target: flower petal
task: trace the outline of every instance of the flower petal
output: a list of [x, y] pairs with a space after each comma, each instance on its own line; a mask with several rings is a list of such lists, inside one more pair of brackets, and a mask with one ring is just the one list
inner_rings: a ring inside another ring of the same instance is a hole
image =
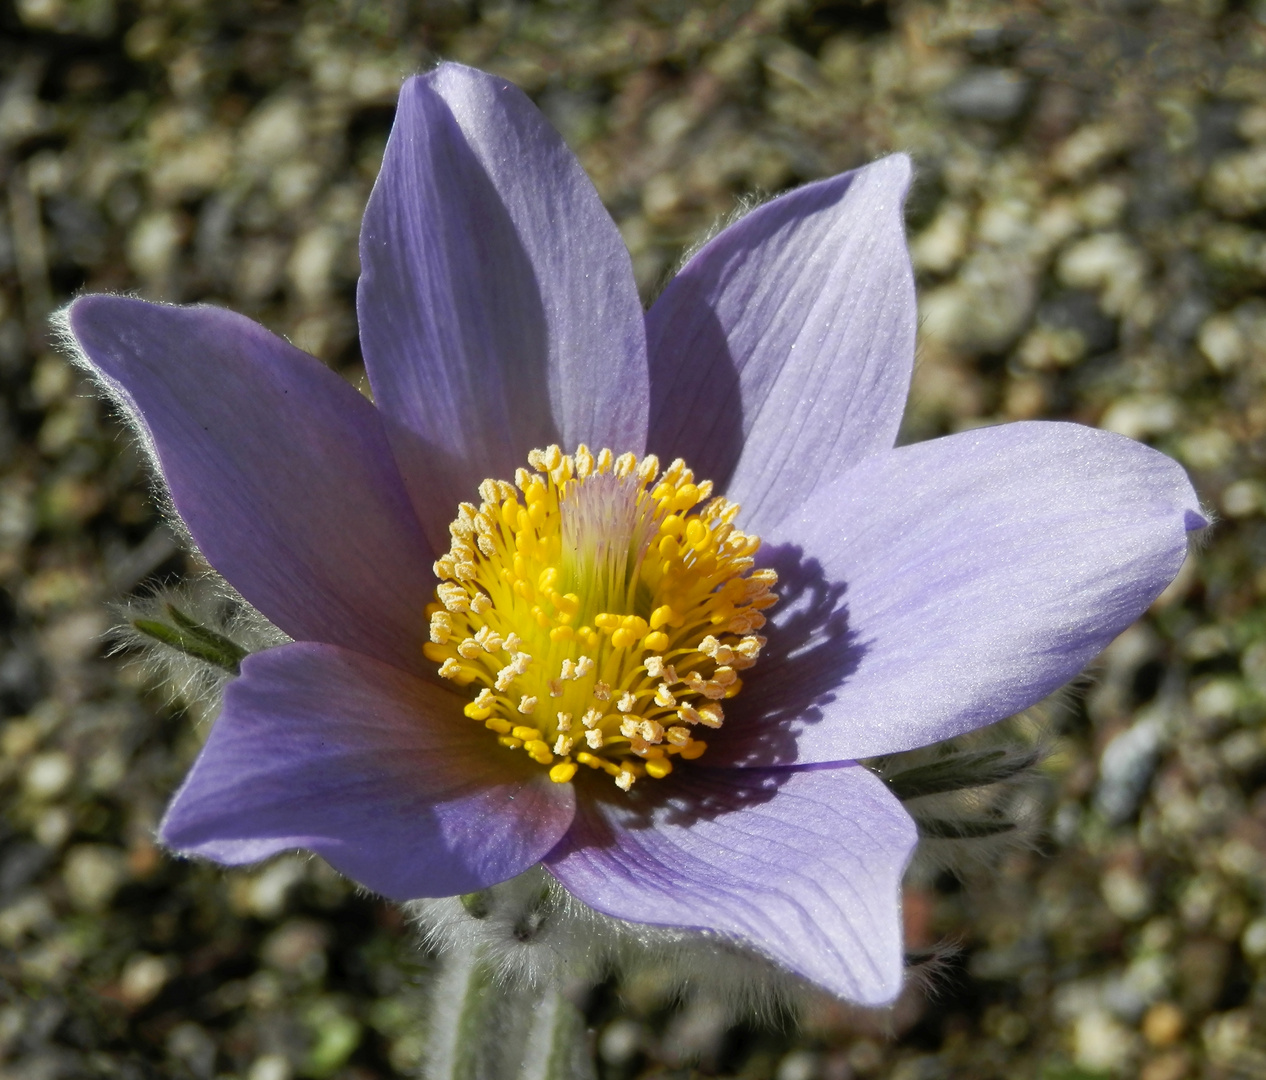
[[1114, 434], [1067, 423], [1017, 423], [945, 437], [869, 458], [775, 529], [767, 559], [780, 569], [780, 604], [771, 611], [769, 646], [727, 713], [726, 738], [715, 738], [708, 757], [755, 765], [849, 760], [927, 745], [1019, 712], [1072, 679], [1109, 641], [1140, 616], [1177, 573], [1187, 551], [1187, 530], [1205, 525], [1192, 486], [1178, 463], [1145, 446]]
[[493, 734], [461, 716], [462, 701], [453, 693], [359, 654], [315, 643], [295, 643], [252, 655], [243, 662], [243, 676], [227, 686], [223, 712], [159, 829], [162, 841], [185, 854], [205, 856], [230, 865], [250, 863], [287, 849], [310, 848], [359, 883], [393, 899], [454, 895], [496, 884], [535, 864], [566, 832], [575, 809], [571, 785], [552, 783], [539, 766], [498, 746]]
[[381, 172], [370, 199], [362, 230], [358, 312], [367, 369], [379, 406], [421, 438], [395, 444], [420, 515], [440, 515], [427, 532], [438, 547], [459, 500], [469, 500], [484, 477], [511, 479], [531, 448], [559, 441], [570, 449], [581, 441], [640, 453], [644, 447], [648, 391], [643, 317], [629, 258], [619, 233], [573, 154], [521, 91], [501, 79], [452, 63], [404, 84]]
[[916, 323], [912, 272], [905, 240], [902, 207], [910, 176], [909, 159], [897, 154], [867, 167], [797, 189], [751, 212], [702, 248], [665, 290], [646, 318], [652, 382], [650, 449], [666, 457], [683, 456], [698, 475], [713, 479], [730, 498], [743, 504], [745, 527], [758, 532], [864, 457], [892, 447], [902, 416], [912, 368]]
[[805, 770], [735, 770], [689, 767], [665, 781], [645, 781], [628, 796], [618, 793], [579, 800], [576, 822], [564, 843], [546, 859], [546, 865], [568, 890], [602, 913], [631, 921], [714, 931], [737, 937], [802, 976], [849, 1000], [873, 1006], [891, 1001], [901, 989], [903, 969], [899, 885], [917, 834], [912, 821], [879, 778], [857, 765]]
[[68, 324], [90, 367], [120, 404], [138, 417], [179, 512], [205, 557], [243, 596], [290, 636], [342, 645], [415, 670], [424, 668], [420, 650], [426, 627], [422, 613], [434, 586], [428, 569], [434, 558], [420, 531], [374, 408], [337, 374], [245, 317], [213, 307], [169, 307], [126, 298], [98, 295], [78, 299], [68, 310]]

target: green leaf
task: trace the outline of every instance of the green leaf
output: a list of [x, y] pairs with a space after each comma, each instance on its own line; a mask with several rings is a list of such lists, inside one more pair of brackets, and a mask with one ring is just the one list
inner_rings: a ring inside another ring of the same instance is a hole
[[187, 655], [220, 668], [234, 675], [239, 674], [241, 661], [248, 652], [226, 637], [198, 624], [172, 605], [168, 604], [164, 606], [174, 625], [156, 619], [134, 618], [129, 623], [138, 632]]
[[997, 819], [993, 820], [958, 820], [917, 817], [914, 820], [921, 836], [934, 839], [980, 839], [1013, 831], [1017, 827], [1014, 822]]
[[1000, 749], [959, 753], [938, 761], [912, 767], [888, 777], [887, 782], [894, 794], [903, 801], [924, 796], [990, 785], [1010, 779], [1036, 764], [1041, 755], [1037, 750]]
[[226, 655], [235, 656], [238, 664], [249, 652], [228, 637], [198, 623], [171, 603], [167, 603], [164, 608], [177, 626], [210, 645], [222, 649]]

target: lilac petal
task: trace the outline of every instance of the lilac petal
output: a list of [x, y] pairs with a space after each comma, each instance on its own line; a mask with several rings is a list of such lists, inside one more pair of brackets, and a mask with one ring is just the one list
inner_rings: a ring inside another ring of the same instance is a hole
[[429, 570], [433, 560], [403, 487], [376, 411], [358, 392], [322, 364], [243, 316], [212, 307], [167, 307], [126, 298], [98, 295], [79, 298], [69, 309], [68, 323], [90, 366], [120, 403], [137, 417], [160, 464], [176, 508], [205, 557], [243, 596], [290, 636], [346, 646], [411, 669], [422, 669], [423, 611], [434, 586]]
[[580, 442], [638, 452], [644, 449], [648, 392], [643, 317], [626, 248], [591, 183], [564, 143], [520, 90], [500, 79], [453, 63], [404, 84], [381, 172], [370, 199], [362, 230], [358, 312], [367, 369], [378, 405], [416, 435], [395, 445], [403, 473], [434, 543], [440, 543], [459, 500], [469, 500], [484, 477], [511, 479], [531, 448], [558, 441], [570, 449]]
[[667, 457], [683, 456], [698, 475], [710, 478], [743, 507], [746, 526], [758, 532], [867, 455], [892, 448], [902, 416], [912, 368], [916, 323], [912, 272], [905, 242], [902, 207], [911, 174], [908, 158], [896, 154], [867, 167], [795, 190], [753, 211], [702, 248], [664, 292], [646, 318], [652, 389], [649, 448]]
[[223, 712], [159, 829], [162, 841], [181, 852], [239, 866], [295, 847], [316, 851], [342, 873], [392, 899], [453, 895], [493, 885], [534, 865], [569, 829], [575, 802], [571, 785], [552, 783], [540, 766], [499, 746], [494, 735], [461, 715], [462, 699], [451, 692], [359, 654], [327, 645], [296, 643], [252, 655], [244, 661], [242, 678], [228, 684]]
[[899, 885], [917, 836], [913, 822], [880, 780], [861, 766], [770, 771], [699, 768], [691, 763], [666, 781], [645, 781], [629, 794], [586, 791], [567, 839], [545, 862], [566, 888], [599, 912], [635, 922], [707, 930], [737, 937], [778, 962], [841, 997], [871, 1006], [890, 1002], [901, 989], [903, 969]]
[[870, 458], [775, 528], [767, 559], [780, 570], [780, 604], [772, 610], [769, 647], [728, 710], [725, 737], [712, 740], [708, 758], [757, 765], [851, 760], [926, 745], [1017, 713], [1074, 678], [1103, 647], [1138, 617], [1177, 574], [1187, 551], [1187, 530], [1205, 525], [1192, 486], [1178, 463], [1145, 446], [1114, 434], [1067, 423], [1017, 423], [945, 437]]

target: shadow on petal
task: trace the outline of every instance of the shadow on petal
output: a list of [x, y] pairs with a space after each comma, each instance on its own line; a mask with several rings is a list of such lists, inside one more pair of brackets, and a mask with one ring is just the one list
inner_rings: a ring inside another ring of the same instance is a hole
[[727, 704], [725, 725], [711, 742], [706, 760], [709, 765], [762, 767], [797, 764], [797, 737], [805, 727], [823, 720], [823, 707], [832, 702], [839, 687], [856, 671], [868, 648], [850, 626], [845, 583], [828, 580], [819, 560], [805, 557], [802, 548], [788, 544], [763, 547], [757, 561], [779, 573], [779, 603], [771, 610], [766, 645], [755, 667], [745, 674], [743, 691]]
[[595, 816], [584, 844], [600, 847], [616, 841], [618, 832], [660, 828], [666, 825], [689, 826], [701, 821], [712, 821], [733, 813], [769, 802], [790, 773], [787, 769], [766, 771], [705, 768], [697, 762], [682, 763], [672, 775], [662, 780], [643, 779], [627, 793], [617, 788], [605, 774], [584, 770], [577, 778], [579, 799], [585, 804], [602, 808]]
[[699, 478], [712, 480], [717, 490], [725, 492], [739, 461], [745, 443], [742, 387], [739, 371], [731, 352], [725, 328], [711, 309], [700, 304], [692, 313], [689, 342], [675, 342], [675, 355], [681, 359], [672, 379], [652, 378], [650, 386], [650, 428], [647, 448], [667, 461], [681, 456]]

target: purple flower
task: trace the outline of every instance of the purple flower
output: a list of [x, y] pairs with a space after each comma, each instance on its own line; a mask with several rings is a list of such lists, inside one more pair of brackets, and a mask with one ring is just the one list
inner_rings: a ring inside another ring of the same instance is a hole
[[393, 899], [470, 893], [540, 864], [593, 909], [630, 921], [708, 930], [739, 939], [836, 994], [865, 1004], [891, 1001], [902, 983], [899, 884], [916, 832], [901, 804], [857, 759], [930, 744], [1018, 712], [1069, 680], [1173, 579], [1187, 551], [1186, 531], [1204, 524], [1187, 477], [1171, 459], [1119, 436], [1067, 423], [1015, 423], [893, 450], [911, 372], [917, 316], [900, 212], [910, 166], [900, 155], [796, 190], [758, 208], [705, 245], [644, 314], [621, 238], [575, 158], [519, 90], [488, 75], [450, 64], [407, 83], [362, 230], [358, 312], [374, 406], [317, 361], [243, 317], [212, 307], [167, 307], [105, 295], [77, 299], [67, 321], [87, 365], [139, 424], [188, 529], [209, 562], [294, 642], [248, 656], [206, 745], [161, 825], [162, 840], [177, 851], [242, 865], [294, 847], [315, 850], [348, 876]]

